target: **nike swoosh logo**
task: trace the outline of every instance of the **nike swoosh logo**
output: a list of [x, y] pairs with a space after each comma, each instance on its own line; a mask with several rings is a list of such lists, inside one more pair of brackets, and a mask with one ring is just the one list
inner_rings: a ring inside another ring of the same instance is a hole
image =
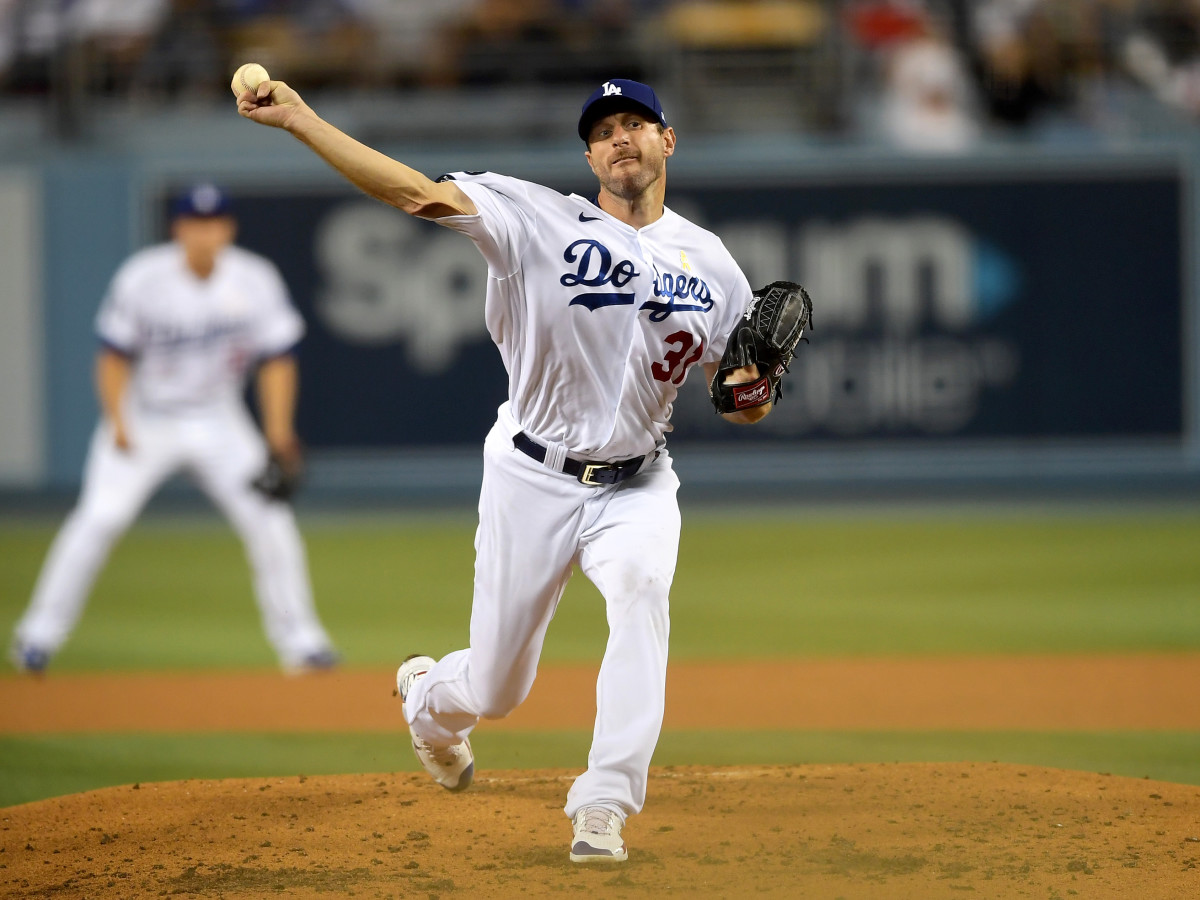
[[588, 216], [581, 212], [578, 217], [579, 222], [584, 222], [599, 221], [601, 217], [596, 217]]

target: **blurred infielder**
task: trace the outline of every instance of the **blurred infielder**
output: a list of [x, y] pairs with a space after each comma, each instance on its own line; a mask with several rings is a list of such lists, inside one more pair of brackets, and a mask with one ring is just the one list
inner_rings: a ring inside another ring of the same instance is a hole
[[713, 400], [731, 421], [749, 423], [767, 415], [778, 387], [751, 365], [735, 365], [732, 377], [722, 374], [723, 351], [755, 296], [720, 239], [664, 207], [666, 159], [675, 152], [676, 138], [652, 89], [640, 83], [613, 79], [585, 102], [578, 130], [601, 189], [594, 200], [495, 174], [457, 173], [435, 181], [364, 146], [322, 120], [285, 83], [268, 81], [238, 95], [241, 116], [287, 130], [365, 192], [409, 213], [457, 230], [474, 241], [489, 266], [485, 321], [509, 374], [509, 394], [485, 443], [469, 648], [441, 658], [411, 657], [398, 669], [397, 681], [417, 758], [443, 787], [460, 791], [470, 784], [475, 766], [468, 736], [481, 717], [505, 717], [524, 700], [534, 680], [546, 630], [576, 564], [605, 597], [609, 635], [595, 695], [597, 713], [588, 766], [569, 791], [564, 812], [573, 820], [572, 861], [622, 861], [628, 856], [621, 832], [626, 818], [644, 807], [649, 765], [663, 720], [669, 625], [668, 602], [680, 532], [676, 477], [665, 443], [673, 401], [691, 368], [700, 363], [725, 399]]
[[[302, 463], [293, 426], [298, 370], [292, 351], [305, 330], [276, 268], [270, 261], [231, 244], [237, 231], [227, 195], [212, 184], [199, 184], [180, 196], [173, 206], [172, 241], [138, 251], [119, 268], [98, 313], [96, 327], [101, 344], [96, 367], [97, 390], [103, 414], [91, 443], [79, 501], [54, 541], [25, 614], [16, 626], [11, 659], [20, 670], [41, 671], [68, 637], [111, 550], [159, 485], [174, 472], [185, 470], [233, 524], [247, 551], [264, 629], [285, 670], [328, 669], [338, 658], [313, 606], [304, 548], [289, 504], [279, 497]], [[247, 374], [254, 365], [266, 443], [241, 398]], [[261, 480], [268, 469], [277, 477], [272, 485]]]

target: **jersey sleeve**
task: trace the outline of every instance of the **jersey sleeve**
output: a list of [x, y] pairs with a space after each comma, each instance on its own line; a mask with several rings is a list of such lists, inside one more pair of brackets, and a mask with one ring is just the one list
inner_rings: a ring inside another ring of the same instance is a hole
[[305, 323], [293, 304], [285, 282], [275, 264], [260, 258], [258, 276], [260, 284], [258, 301], [261, 313], [256, 318], [253, 341], [259, 356], [263, 358], [280, 355], [289, 352], [299, 343], [305, 332]]
[[114, 276], [101, 303], [95, 319], [95, 333], [104, 346], [128, 356], [136, 356], [142, 349], [142, 336], [138, 321], [136, 294], [133, 284], [137, 276], [136, 268], [128, 264], [120, 268]]
[[724, 352], [730, 336], [738, 320], [742, 316], [754, 296], [745, 276], [730, 256], [731, 277], [727, 281], [726, 300], [721, 309], [721, 316], [714, 335], [700, 361], [700, 365], [719, 362]]
[[478, 213], [468, 216], [448, 216], [434, 220], [439, 224], [459, 232], [472, 239], [484, 257], [492, 274], [499, 278], [508, 277], [516, 271], [536, 229], [537, 209], [531, 190], [535, 186], [517, 179], [491, 173], [455, 173], [442, 176], [440, 180], [453, 180], [475, 204]]

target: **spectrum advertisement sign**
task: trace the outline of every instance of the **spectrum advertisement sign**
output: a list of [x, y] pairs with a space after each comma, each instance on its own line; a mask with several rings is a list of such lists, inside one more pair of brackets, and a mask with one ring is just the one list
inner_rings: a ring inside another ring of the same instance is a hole
[[[1180, 436], [1183, 425], [1184, 182], [1176, 171], [1024, 176], [994, 174], [976, 177], [738, 187], [671, 185], [669, 206], [719, 234], [755, 286], [785, 277], [802, 282], [815, 300], [811, 344], [801, 347], [776, 411], [753, 429], [733, 429], [714, 416], [700, 378], [693, 375], [681, 391], [673, 419], [677, 435], [713, 440], [876, 440], [884, 438], [1135, 438]], [[482, 321], [486, 268], [471, 242], [457, 234], [348, 193], [281, 195], [240, 191], [236, 199], [246, 245], [278, 263], [310, 328], [302, 348], [303, 384], [299, 425], [312, 447], [349, 448], [479, 443], [505, 395], [505, 374]], [[569, 193], [589, 186], [558, 185]]]

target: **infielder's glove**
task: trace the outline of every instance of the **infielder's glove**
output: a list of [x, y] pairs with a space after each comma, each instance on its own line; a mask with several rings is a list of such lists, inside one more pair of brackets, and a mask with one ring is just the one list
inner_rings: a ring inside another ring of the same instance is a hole
[[[736, 412], [777, 401], [781, 393], [781, 378], [788, 368], [805, 331], [811, 327], [812, 301], [805, 289], [798, 284], [786, 281], [775, 281], [754, 292], [753, 299], [731, 334], [717, 371], [709, 387], [710, 396], [717, 412], [723, 414]], [[741, 384], [725, 385], [725, 378], [732, 371], [752, 364], [757, 364], [760, 375], [759, 380]]]
[[277, 455], [271, 454], [263, 471], [251, 481], [251, 486], [270, 499], [282, 501], [289, 501], [299, 488], [302, 480], [302, 467], [298, 464], [288, 464]]

